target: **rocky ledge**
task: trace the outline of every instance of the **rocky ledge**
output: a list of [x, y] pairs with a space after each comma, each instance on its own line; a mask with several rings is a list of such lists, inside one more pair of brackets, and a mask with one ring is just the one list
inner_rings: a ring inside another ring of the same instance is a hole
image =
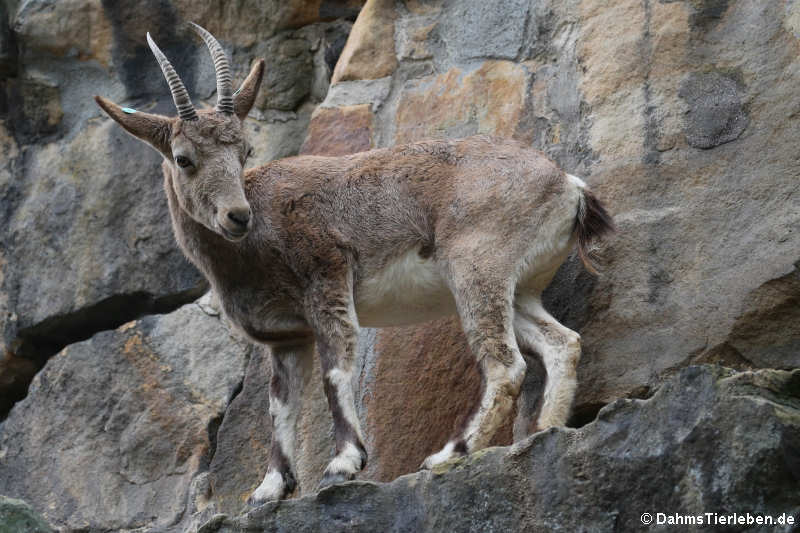
[[[717, 366], [695, 366], [686, 368], [665, 383], [651, 398], [644, 400], [619, 400], [605, 407], [594, 422], [577, 429], [555, 429], [535, 434], [514, 446], [490, 448], [431, 471], [403, 476], [390, 483], [352, 482], [327, 489], [315, 495], [265, 505], [236, 518], [218, 514], [198, 529], [200, 533], [268, 532], [347, 532], [634, 531], [657, 528], [659, 522], [686, 520], [680, 530], [694, 530], [698, 518], [720, 525], [732, 519], [757, 522], [759, 516], [774, 518], [774, 525], [736, 525], [736, 530], [792, 531], [800, 517], [800, 370], [740, 372]], [[655, 523], [645, 527], [646, 512]]]

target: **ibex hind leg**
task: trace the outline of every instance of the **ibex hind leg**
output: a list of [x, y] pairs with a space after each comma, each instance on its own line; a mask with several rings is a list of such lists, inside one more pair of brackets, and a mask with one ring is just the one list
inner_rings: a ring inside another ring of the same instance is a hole
[[451, 261], [448, 266], [452, 289], [462, 325], [473, 356], [478, 360], [483, 382], [482, 392], [476, 409], [463, 430], [450, 441], [441, 451], [428, 457], [422, 464], [422, 468], [430, 468], [453, 457], [469, 453], [487, 446], [496, 432], [510, 417], [525, 374], [526, 364], [517, 346], [513, 331], [512, 289], [508, 286], [513, 283], [511, 272], [504, 271], [500, 265], [509, 263], [483, 262], [471, 253], [460, 254], [464, 261]]
[[[570, 413], [577, 385], [576, 373], [581, 351], [579, 335], [561, 324], [544, 309], [541, 300], [541, 293], [550, 284], [558, 269], [574, 248], [576, 239], [572, 232], [573, 225], [568, 217], [564, 217], [546, 231], [542, 231], [522, 263], [519, 281], [515, 290], [514, 303], [514, 333], [519, 346], [527, 352], [533, 352], [539, 356], [546, 372], [544, 392], [535, 427], [538, 430], [565, 425]], [[520, 427], [515, 427], [515, 439], [522, 438]]]
[[576, 376], [581, 350], [579, 335], [561, 324], [544, 309], [538, 294], [519, 293], [515, 300], [514, 328], [517, 341], [522, 348], [532, 351], [540, 356], [547, 374], [541, 407], [536, 424], [536, 429], [541, 430], [549, 427], [565, 425], [570, 413], [577, 385]]

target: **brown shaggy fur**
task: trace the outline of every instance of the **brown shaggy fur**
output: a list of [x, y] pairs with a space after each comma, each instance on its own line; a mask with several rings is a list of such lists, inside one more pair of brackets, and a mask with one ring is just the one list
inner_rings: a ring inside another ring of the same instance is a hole
[[186, 255], [208, 278], [231, 322], [254, 340], [272, 347], [274, 372], [270, 395], [274, 443], [264, 482], [253, 494], [253, 503], [286, 496], [294, 486], [292, 446], [297, 410], [309, 367], [304, 362], [315, 345], [323, 367], [325, 390], [333, 414], [337, 454], [326, 469], [323, 485], [352, 478], [367, 460], [350, 387], [358, 327], [414, 323], [457, 311], [473, 354], [485, 377], [477, 409], [461, 433], [423, 464], [427, 467], [487, 445], [495, 431], [508, 421], [526, 369], [517, 344], [542, 356], [549, 376], [541, 417], [545, 426], [564, 424], [574, 395], [575, 371], [580, 353], [579, 336], [561, 325], [542, 308], [539, 296], [577, 239], [579, 253], [590, 270], [589, 243], [613, 229], [611, 218], [596, 198], [542, 154], [516, 141], [480, 136], [459, 140], [428, 141], [340, 157], [303, 156], [284, 159], [244, 171], [249, 148], [242, 124], [256, 97], [263, 73], [263, 62], [258, 62], [234, 99], [234, 115], [202, 110], [194, 121], [140, 113], [127, 114], [110, 101], [97, 97], [97, 103], [129, 132], [163, 153], [164, 184], [176, 239]]

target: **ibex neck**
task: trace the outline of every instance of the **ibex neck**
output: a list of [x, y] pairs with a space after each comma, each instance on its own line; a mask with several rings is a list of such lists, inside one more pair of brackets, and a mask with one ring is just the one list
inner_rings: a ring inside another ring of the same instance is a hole
[[202, 271], [214, 288], [218, 288], [218, 282], [235, 273], [231, 271], [240, 263], [237, 259], [241, 252], [240, 247], [220, 236], [194, 220], [182, 209], [178, 201], [169, 170], [164, 168], [164, 185], [174, 233], [177, 243], [187, 258]]

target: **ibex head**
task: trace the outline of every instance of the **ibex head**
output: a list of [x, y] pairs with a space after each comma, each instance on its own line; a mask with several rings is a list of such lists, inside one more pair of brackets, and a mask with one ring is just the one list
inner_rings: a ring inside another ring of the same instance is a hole
[[196, 221], [233, 242], [244, 238], [250, 226], [250, 207], [244, 193], [243, 182], [243, 167], [251, 149], [244, 135], [243, 122], [253, 104], [263, 76], [264, 61], [259, 59], [238, 91], [233, 94], [229, 64], [222, 47], [208, 31], [193, 23], [192, 28], [203, 38], [211, 53], [215, 67], [218, 99], [214, 110], [195, 110], [185, 86], [168, 60], [148, 34], [147, 40], [166, 78], [178, 112], [178, 117], [167, 117], [124, 108], [96, 95], [95, 100], [105, 112], [131, 134], [151, 145], [165, 157], [171, 175], [174, 191], [181, 208]]

